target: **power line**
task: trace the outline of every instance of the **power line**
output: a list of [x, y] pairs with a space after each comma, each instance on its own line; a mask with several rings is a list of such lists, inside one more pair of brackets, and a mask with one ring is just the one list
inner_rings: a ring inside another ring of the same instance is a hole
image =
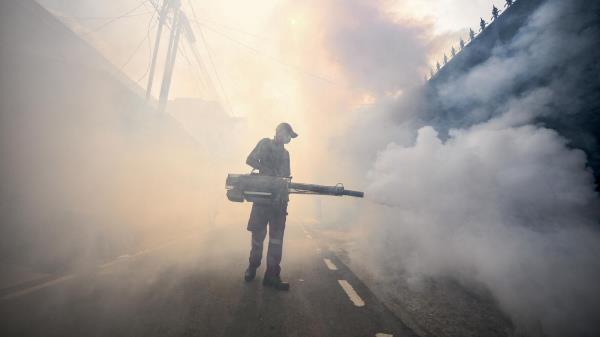
[[196, 67], [195, 67], [187, 56], [182, 44], [182, 47], [180, 47], [180, 51], [181, 51], [189, 66], [193, 71], [195, 80], [196, 88], [201, 95], [204, 93], [203, 88], [206, 89], [207, 86], [201, 75]]
[[[139, 83], [148, 73], [150, 69], [152, 57], [152, 49], [153, 45], [152, 44], [152, 40], [150, 37], [150, 26], [147, 31], [146, 38], [148, 42], [148, 63], [145, 71], [136, 81], [136, 83], [140, 84]], [[157, 11], [153, 11], [153, 17], [155, 16], [156, 12]], [[161, 18], [157, 19], [160, 20], [160, 19]]]
[[[206, 66], [196, 47], [195, 40], [192, 35], [187, 37], [186, 41], [192, 53], [203, 76], [198, 75], [198, 78], [205, 88], [208, 88], [211, 92], [211, 94], [217, 95], [217, 93], [213, 83], [209, 72], [207, 71]], [[193, 31], [189, 24], [189, 20], [186, 15], [185, 19], [186, 27], [186, 31], [193, 35]], [[151, 0], [151, 2], [155, 7], [157, 6]], [[192, 69], [198, 70], [196, 67]], [[206, 81], [202, 79], [205, 77]]]
[[141, 16], [154, 13], [154, 11], [146, 11], [148, 12], [137, 13], [126, 15], [121, 15], [117, 17], [113, 16], [98, 17], [88, 16], [70, 16], [68, 15], [58, 14], [55, 16], [66, 19], [81, 20], [112, 20], [118, 18], [127, 18]]
[[264, 56], [276, 62], [285, 67], [290, 68], [306, 76], [315, 78], [319, 80], [323, 81], [336, 86], [341, 86], [341, 85], [325, 77], [309, 72], [302, 68], [296, 65], [290, 64], [282, 61], [277, 58], [267, 54], [263, 52], [258, 49], [236, 39], [216, 29], [196, 20], [193, 21], [197, 24], [202, 25], [206, 28], [246, 48], [252, 51], [257, 54]]
[[196, 47], [195, 43], [188, 41], [188, 45], [202, 73], [206, 79], [207, 80], [203, 82], [207, 88], [212, 92], [209, 93], [216, 95], [218, 95], [209, 72], [208, 73], [207, 68], [205, 64]]
[[[189, 58], [187, 53], [184, 48], [184, 45], [180, 45], [179, 47], [178, 45], [178, 50], [182, 55], [186, 61], [190, 68], [194, 69], [195, 79], [200, 82], [201, 86], [206, 88], [207, 84], [206, 83], [202, 78], [202, 77], [199, 73], [197, 68], [193, 66], [193, 65]], [[194, 49], [193, 51], [193, 46], [186, 39], [186, 42], [188, 42], [188, 47], [191, 49], [192, 55], [196, 56]], [[204, 65], [200, 64], [201, 68], [202, 71], [206, 73], [206, 71], [203, 66]], [[165, 23], [165, 24], [169, 30], [172, 29], [168, 24], [169, 23]], [[199, 86], [198, 88], [200, 93], [202, 93], [202, 91]]]
[[206, 47], [209, 60], [213, 69], [218, 83], [225, 99], [225, 102], [231, 114], [233, 115], [233, 109], [226, 91], [223, 85], [216, 66], [215, 66], [209, 44], [205, 38], [202, 28], [199, 26], [195, 10], [194, 9], [192, 1], [188, 1], [194, 17], [194, 21], [199, 29], [200, 35], [203, 42]]
[[137, 53], [143, 44], [149, 37], [149, 32], [151, 28], [153, 19], [154, 19], [155, 13], [153, 13], [153, 14], [148, 22], [146, 33], [143, 38], [138, 44], [134, 50], [127, 59], [125, 63], [119, 68], [122, 72], [124, 69], [130, 62]]
[[[204, 33], [202, 25], [208, 29], [252, 51], [257, 54], [265, 56], [285, 67], [289, 68], [307, 76], [315, 78], [333, 85], [341, 86], [329, 79], [305, 70], [298, 66], [284, 62], [270, 55], [264, 53], [260, 50], [236, 39], [218, 29], [213, 28], [200, 22], [197, 18], [193, 4], [190, 0], [189, 4], [191, 8], [194, 19], [190, 20], [183, 14], [184, 21], [193, 21], [199, 30], [201, 39], [205, 45], [210, 64], [212, 67], [221, 92], [223, 96], [224, 102], [233, 114], [233, 110], [230, 101], [214, 61], [211, 50]], [[211, 74], [207, 71], [201, 56], [197, 51], [192, 31], [190, 26], [186, 25], [188, 30], [192, 35], [189, 35], [187, 40], [188, 45], [200, 68], [205, 74], [210, 88], [214, 89], [211, 79]], [[151, 0], [146, 0], [158, 11], [158, 4]], [[189, 60], [185, 54], [184, 50], [179, 47], [177, 49], [182, 53], [190, 65]], [[174, 28], [169, 26], [165, 21], [165, 25], [172, 31]]]
[[[184, 58], [194, 73], [194, 79], [198, 81], [201, 84], [195, 83], [200, 95], [203, 92], [200, 86], [206, 86], [205, 82], [202, 80], [202, 76], [199, 75], [196, 67], [193, 66], [185, 50], [184, 46], [180, 44], [177, 47], [177, 52], [181, 54]], [[162, 13], [167, 5], [167, 0], [163, 3], [162, 10], [158, 4], [151, 0], [148, 2], [154, 10]], [[144, 78], [151, 70], [153, 61], [152, 46], [149, 51], [150, 55], [149, 56], [150, 60], [149, 65], [147, 70], [138, 81]], [[173, 31], [174, 28], [168, 23], [168, 18], [165, 14], [164, 23], [163, 23], [169, 30]], [[196, 56], [193, 49], [192, 48], [192, 53]]]
[[122, 14], [111, 19], [90, 31], [84, 33], [81, 35], [88, 35], [97, 32], [118, 20], [127, 17], [134, 12], [144, 5], [148, 0], [144, 0], [137, 4], [138, 5]]
[[264, 36], [259, 35], [259, 34], [248, 32], [242, 29], [224, 24], [211, 19], [209, 19], [205, 17], [201, 20], [195, 17], [196, 20], [201, 23], [206, 24], [206, 22], [208, 22], [226, 30], [232, 31], [233, 32], [237, 32], [254, 38], [258, 40], [273, 40], [272, 38]]
[[231, 114], [233, 115], [233, 109], [228, 96], [227, 92], [224, 87], [223, 85], [216, 66], [215, 65], [208, 43], [205, 38], [203, 31], [199, 29], [202, 40], [206, 47], [208, 56], [209, 56], [209, 60], [214, 71], [218, 82], [225, 99], [227, 105]]

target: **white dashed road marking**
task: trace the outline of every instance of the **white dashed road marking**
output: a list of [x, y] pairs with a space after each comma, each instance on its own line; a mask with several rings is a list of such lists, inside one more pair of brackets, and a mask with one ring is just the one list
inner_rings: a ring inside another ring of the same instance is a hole
[[377, 337], [393, 337], [393, 335], [391, 334], [382, 333], [378, 333], [374, 336]]
[[346, 293], [355, 306], [359, 307], [363, 307], [365, 304], [364, 302], [357, 293], [351, 285], [345, 280], [338, 280], [339, 283], [342, 288]]
[[330, 270], [337, 270], [337, 266], [329, 259], [325, 258], [323, 259], [325, 263]]

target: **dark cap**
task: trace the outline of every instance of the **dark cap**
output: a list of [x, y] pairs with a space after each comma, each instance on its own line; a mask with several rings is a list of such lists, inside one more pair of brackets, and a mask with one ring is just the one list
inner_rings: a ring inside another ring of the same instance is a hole
[[292, 137], [290, 138], [295, 138], [299, 135], [298, 134], [294, 132], [290, 124], [285, 122], [279, 124], [276, 129], [276, 132], [285, 131]]

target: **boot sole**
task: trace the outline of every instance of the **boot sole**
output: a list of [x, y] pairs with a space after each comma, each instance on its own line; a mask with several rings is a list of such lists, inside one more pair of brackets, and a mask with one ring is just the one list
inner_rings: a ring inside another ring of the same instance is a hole
[[263, 286], [268, 287], [274, 288], [275, 290], [282, 291], [289, 291], [290, 287], [289, 284], [285, 285], [278, 286], [274, 284], [266, 282], [263, 282]]
[[244, 278], [245, 282], [249, 282], [253, 281], [256, 277], [256, 273], [253, 274], [255, 275], [249, 275], [245, 272]]

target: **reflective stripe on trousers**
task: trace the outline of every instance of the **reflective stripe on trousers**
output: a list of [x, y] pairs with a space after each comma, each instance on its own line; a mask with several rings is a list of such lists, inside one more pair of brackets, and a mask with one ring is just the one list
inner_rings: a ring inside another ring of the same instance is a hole
[[[283, 240], [284, 228], [279, 228], [269, 227], [269, 241], [267, 255], [267, 273], [270, 273], [274, 275], [279, 275], [282, 256]], [[249, 260], [251, 266], [256, 267], [260, 266], [263, 252], [263, 244], [266, 237], [267, 228], [262, 228], [264, 229], [252, 231], [251, 250]]]
[[267, 226], [269, 231], [269, 240], [267, 256], [267, 275], [279, 275], [280, 271], [280, 265], [282, 258], [282, 250], [287, 212], [287, 203], [279, 205], [263, 205], [254, 203], [252, 209], [247, 229], [252, 232], [252, 246], [249, 259], [250, 265], [257, 268], [261, 263], [263, 251], [263, 244], [266, 236]]

